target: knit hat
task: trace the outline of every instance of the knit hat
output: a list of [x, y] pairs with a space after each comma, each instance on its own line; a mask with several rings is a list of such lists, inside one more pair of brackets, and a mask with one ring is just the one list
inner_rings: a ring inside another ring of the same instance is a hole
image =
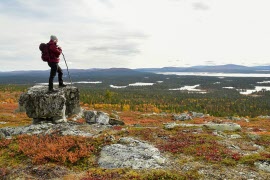
[[50, 40], [58, 40], [58, 39], [55, 35], [51, 35], [50, 38]]

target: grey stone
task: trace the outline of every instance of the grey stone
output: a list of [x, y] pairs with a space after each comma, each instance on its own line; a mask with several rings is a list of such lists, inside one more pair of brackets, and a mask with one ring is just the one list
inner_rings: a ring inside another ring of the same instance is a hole
[[84, 111], [83, 113], [85, 121], [90, 124], [95, 124], [96, 122], [97, 111]]
[[200, 117], [200, 118], [204, 117], [204, 114], [202, 113], [192, 112], [192, 117]]
[[174, 129], [176, 127], [182, 126], [181, 125], [174, 123], [166, 123], [164, 126], [165, 129]]
[[270, 172], [270, 161], [258, 161], [253, 164], [259, 169], [263, 171]]
[[182, 123], [184, 124], [170, 123], [166, 123], [165, 125], [164, 123], [164, 128], [167, 129], [172, 129], [176, 127], [200, 127], [204, 126], [209, 128], [212, 129], [219, 131], [234, 131], [241, 130], [241, 126], [237, 124], [233, 123], [229, 123], [217, 124], [213, 123], [199, 124], [186, 124]]
[[214, 130], [212, 133], [213, 135], [218, 136], [224, 138], [226, 138], [226, 134], [225, 134], [221, 131]]
[[[78, 124], [74, 122], [69, 122], [58, 124], [54, 124], [46, 122], [38, 124], [32, 124], [27, 126], [13, 127], [0, 128], [0, 136], [2, 136], [2, 138], [5, 138], [14, 136], [22, 134], [44, 134], [42, 135], [54, 133], [56, 132], [62, 135], [71, 135], [80, 136], [91, 137], [95, 135], [95, 134], [99, 134], [99, 132], [91, 131], [94, 133], [89, 133], [88, 130], [84, 131], [81, 124]], [[108, 127], [103, 127], [106, 128], [110, 128]], [[89, 126], [88, 124], [87, 127]]]
[[48, 93], [48, 86], [44, 85], [37, 85], [28, 89], [28, 91], [20, 96], [19, 103], [20, 107], [25, 109], [26, 113], [29, 117], [34, 119], [34, 123], [36, 123], [40, 120], [41, 121], [47, 120], [56, 122], [60, 120], [66, 121], [66, 116], [70, 116], [76, 114], [80, 112], [79, 97], [79, 92], [78, 88], [72, 86], [68, 86], [64, 88], [58, 88], [58, 92], [52, 93]]
[[208, 128], [220, 131], [236, 131], [241, 130], [241, 126], [239, 124], [233, 123], [226, 123], [220, 124], [210, 123], [206, 123], [208, 124], [204, 124], [204, 126], [208, 127]]
[[231, 139], [237, 139], [242, 138], [242, 136], [238, 134], [232, 134], [228, 137]]
[[174, 120], [182, 120], [180, 121], [188, 120], [192, 120], [192, 116], [186, 113], [182, 113], [182, 114], [177, 115], [179, 114], [174, 114], [173, 117]]
[[258, 118], [266, 119], [270, 119], [270, 116], [266, 115], [267, 116], [260, 115], [262, 116], [258, 116]]
[[97, 112], [96, 122], [99, 124], [105, 125], [109, 124], [109, 119], [110, 119], [108, 114], [103, 112]]
[[251, 133], [247, 134], [248, 137], [254, 141], [260, 139], [260, 136], [256, 134], [249, 134]]
[[158, 168], [162, 168], [166, 160], [165, 158], [161, 156], [159, 150], [153, 146], [145, 142], [133, 139], [133, 138], [126, 137], [120, 139], [118, 144], [114, 144], [103, 147], [101, 152], [98, 161], [99, 166], [105, 168], [126, 168], [139, 169]]
[[100, 111], [84, 111], [84, 116], [87, 123], [93, 124], [97, 123], [99, 124], [108, 125], [109, 123], [110, 118], [109, 118], [108, 114]]
[[73, 117], [72, 119], [73, 121], [77, 121], [77, 120], [82, 118], [83, 116], [84, 109], [80, 108], [80, 112]]
[[205, 125], [203, 124], [183, 124], [185, 123], [181, 124], [178, 124], [174, 122], [172, 123], [164, 123], [164, 128], [167, 129], [172, 129], [176, 127], [202, 127]]
[[84, 117], [87, 123], [93, 124], [97, 122], [96, 121], [97, 111], [84, 111]]

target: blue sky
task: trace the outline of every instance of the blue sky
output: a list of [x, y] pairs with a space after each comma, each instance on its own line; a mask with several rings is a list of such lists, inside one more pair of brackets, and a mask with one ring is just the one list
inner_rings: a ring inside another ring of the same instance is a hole
[[[179, 66], [225, 64], [232, 63], [250, 66], [255, 65], [270, 65], [270, 21], [269, 0], [45, 0], [0, 0], [0, 55], [1, 71], [22, 70], [44, 70], [49, 69], [48, 65], [41, 61], [38, 47], [41, 42], [48, 42], [51, 34], [56, 35], [62, 48], [70, 68], [78, 68], [82, 69], [120, 67], [129, 68]], [[64, 66], [64, 62], [61, 58], [61, 65]]]

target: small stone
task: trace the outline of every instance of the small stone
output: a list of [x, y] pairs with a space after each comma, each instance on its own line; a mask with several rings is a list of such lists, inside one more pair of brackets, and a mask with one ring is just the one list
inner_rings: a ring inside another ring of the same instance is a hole
[[270, 172], [270, 161], [258, 161], [253, 164], [259, 169], [267, 172]]
[[107, 113], [101, 112], [97, 112], [96, 122], [99, 124], [106, 125], [110, 124], [109, 123], [109, 115]]
[[84, 111], [84, 117], [87, 123], [92, 124], [96, 123], [96, 121], [97, 111]]
[[179, 127], [180, 125], [175, 123], [175, 122], [171, 123], [166, 123], [164, 127], [166, 129], [172, 129], [176, 127]]
[[233, 134], [228, 137], [231, 139], [236, 139], [243, 138], [238, 134]]
[[256, 134], [248, 134], [248, 137], [251, 139], [255, 141], [256, 140], [260, 139], [260, 136]]
[[109, 118], [108, 114], [100, 111], [84, 111], [84, 116], [87, 123], [91, 124], [95, 124], [95, 123], [104, 125], [108, 125], [109, 123], [110, 118]]
[[108, 135], [104, 137], [104, 139], [106, 142], [110, 142], [115, 141], [115, 137], [112, 135]]

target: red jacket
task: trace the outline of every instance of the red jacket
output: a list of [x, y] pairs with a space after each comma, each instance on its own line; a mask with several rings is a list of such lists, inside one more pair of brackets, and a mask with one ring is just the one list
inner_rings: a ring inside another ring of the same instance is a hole
[[62, 52], [62, 49], [59, 47], [57, 45], [54, 41], [50, 40], [48, 44], [49, 46], [50, 60], [47, 62], [55, 62], [59, 63], [60, 59], [61, 58], [59, 58]]

